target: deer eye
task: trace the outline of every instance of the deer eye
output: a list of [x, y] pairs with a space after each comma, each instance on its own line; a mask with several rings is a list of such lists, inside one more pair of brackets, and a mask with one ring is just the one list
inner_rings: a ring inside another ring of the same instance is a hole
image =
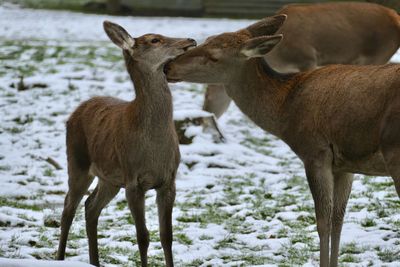
[[160, 39], [156, 38], [155, 38], [151, 40], [151, 43], [154, 43], [152, 44], [160, 42]]

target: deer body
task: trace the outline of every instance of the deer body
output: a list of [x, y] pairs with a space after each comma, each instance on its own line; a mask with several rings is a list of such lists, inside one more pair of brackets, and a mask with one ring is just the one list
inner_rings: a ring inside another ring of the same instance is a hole
[[[398, 14], [394, 10], [375, 4], [367, 3], [343, 2], [341, 3], [294, 4], [283, 7], [277, 14], [285, 14], [289, 17], [283, 26], [276, 33], [284, 34], [285, 38], [269, 53], [265, 57], [269, 65], [276, 71], [287, 73], [311, 70], [323, 66], [331, 64], [351, 64], [356, 65], [385, 64], [400, 47], [400, 20]], [[230, 99], [221, 85], [212, 85], [207, 87], [203, 108], [219, 117], [226, 111], [230, 103]]]
[[156, 189], [161, 241], [167, 266], [173, 266], [172, 247], [172, 210], [175, 197], [175, 178], [180, 158], [178, 139], [175, 131], [172, 113], [172, 98], [163, 69], [165, 63], [183, 53], [195, 44], [193, 39], [168, 38], [160, 35], [150, 34], [134, 39], [119, 25], [109, 22], [104, 22], [104, 28], [111, 40], [123, 50], [126, 66], [134, 85], [136, 98], [130, 102], [110, 97], [95, 97], [82, 103], [73, 113], [67, 122], [67, 158], [68, 162], [69, 188], [65, 201], [61, 222], [61, 233], [57, 259], [64, 259], [67, 239], [69, 230], [78, 205], [96, 175], [99, 179], [98, 184], [85, 203], [86, 230], [88, 234], [90, 263], [99, 266], [97, 235], [97, 222], [102, 209], [111, 201], [121, 188], [125, 188], [128, 205], [134, 218], [142, 266], [147, 266], [147, 251], [149, 244], [149, 235], [145, 222], [145, 192], [150, 189]]
[[303, 161], [309, 186], [314, 199], [318, 232], [320, 239], [320, 265], [336, 267], [338, 262], [340, 235], [345, 211], [352, 185], [353, 173], [362, 173], [372, 175], [389, 175], [393, 178], [397, 192], [400, 196], [400, 65], [393, 64], [378, 66], [333, 65], [314, 70], [292, 74], [281, 74], [272, 69], [263, 57], [282, 39], [282, 35], [274, 35], [287, 16], [280, 15], [267, 18], [236, 32], [220, 34], [209, 39], [203, 44], [174, 60], [166, 68], [167, 76], [170, 81], [184, 80], [190, 82], [223, 84], [228, 94], [242, 111], [260, 127], [284, 140], [298, 156]]
[[304, 71], [331, 64], [351, 64], [355, 65], [382, 64], [386, 63], [398, 49], [400, 45], [400, 20], [396, 11], [377, 4], [349, 2], [337, 3], [297, 4], [288, 5], [279, 10], [276, 14], [285, 14], [289, 17], [283, 26], [276, 33], [284, 34], [285, 38], [265, 58], [272, 68], [280, 72], [293, 72]]
[[[331, 151], [333, 158], [332, 167], [334, 171], [342, 172], [361, 173], [369, 175], [389, 175], [385, 165], [380, 145], [382, 141], [382, 132], [387, 125], [383, 122], [395, 105], [400, 104], [400, 78], [388, 84], [388, 79], [395, 77], [400, 73], [400, 65], [354, 67], [343, 65], [334, 65], [316, 70], [292, 75], [280, 75], [272, 70], [263, 59], [251, 59], [243, 66], [242, 73], [237, 73], [231, 81], [224, 84], [228, 94], [242, 111], [260, 127], [284, 140], [299, 157], [307, 162], [309, 155], [317, 154], [320, 149]], [[320, 80], [324, 81], [323, 87]]]

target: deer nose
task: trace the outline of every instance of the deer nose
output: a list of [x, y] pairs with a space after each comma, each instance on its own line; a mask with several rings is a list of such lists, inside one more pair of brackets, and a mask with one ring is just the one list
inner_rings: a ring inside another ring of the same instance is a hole
[[190, 42], [191, 42], [195, 45], [197, 45], [196, 41], [194, 39], [190, 38], [186, 39]]

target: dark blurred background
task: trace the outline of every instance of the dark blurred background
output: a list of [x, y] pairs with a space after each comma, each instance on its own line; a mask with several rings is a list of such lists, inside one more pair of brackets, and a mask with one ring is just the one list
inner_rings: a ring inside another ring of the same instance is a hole
[[[104, 13], [118, 15], [153, 16], [173, 16], [196, 17], [215, 17], [238, 18], [261, 18], [273, 14], [284, 5], [294, 3], [310, 3], [327, 2], [329, 1], [305, 0], [302, 1], [282, 0], [188, 0], [13, 0], [12, 2], [28, 7], [35, 8], [59, 9], [70, 10], [93, 13]], [[381, 4], [395, 9], [400, 13], [400, 0], [365, 0], [359, 2], [372, 2]]]

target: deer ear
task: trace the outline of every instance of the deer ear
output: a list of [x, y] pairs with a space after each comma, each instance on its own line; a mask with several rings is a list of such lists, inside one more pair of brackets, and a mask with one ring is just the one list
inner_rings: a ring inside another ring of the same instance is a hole
[[262, 57], [268, 53], [270, 51], [282, 40], [283, 36], [282, 34], [278, 34], [280, 35], [266, 36], [258, 37], [251, 39], [244, 43], [242, 47], [240, 52], [248, 58], [258, 57]]
[[287, 17], [288, 16], [284, 14], [280, 14], [271, 17], [267, 17], [251, 25], [246, 28], [250, 33], [253, 37], [263, 36], [268, 35], [272, 35], [276, 33], [283, 24], [285, 21]]
[[127, 50], [132, 49], [135, 43], [135, 41], [124, 28], [117, 24], [113, 23], [109, 21], [104, 21], [103, 24], [104, 29], [111, 41], [122, 49]]

